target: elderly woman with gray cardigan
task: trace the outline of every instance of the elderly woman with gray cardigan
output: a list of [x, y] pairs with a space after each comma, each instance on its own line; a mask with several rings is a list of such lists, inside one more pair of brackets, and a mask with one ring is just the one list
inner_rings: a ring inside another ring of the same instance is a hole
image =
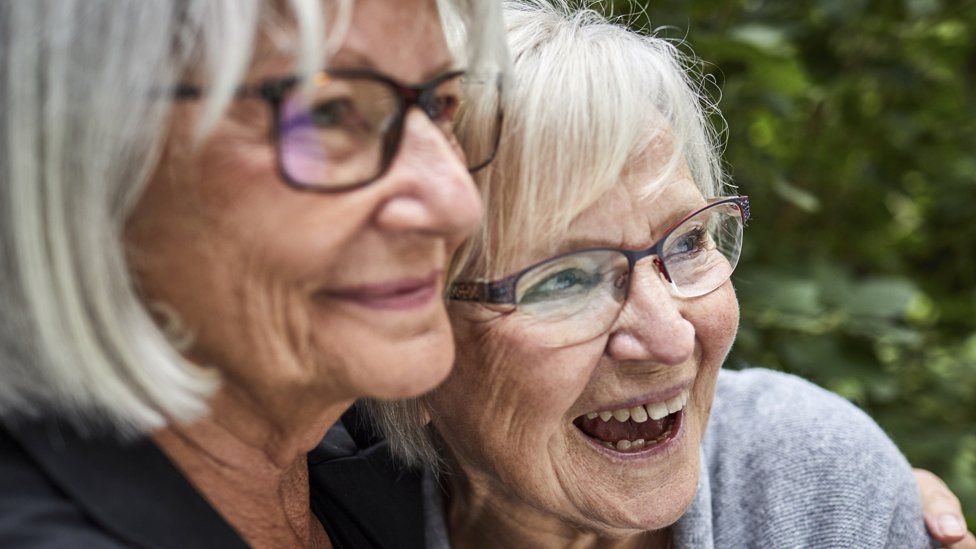
[[[459, 250], [450, 273], [449, 308], [458, 351], [454, 369], [445, 383], [421, 399], [367, 404], [397, 457], [421, 470], [427, 547], [929, 547], [914, 477], [904, 457], [873, 421], [846, 401], [796, 377], [764, 370], [720, 371], [736, 333], [739, 312], [730, 278], [739, 256], [750, 213], [748, 197], [731, 194], [718, 157], [719, 145], [705, 118], [708, 111], [673, 44], [612, 25], [593, 12], [540, 2], [510, 3], [505, 14], [515, 66], [514, 86], [505, 98], [506, 117], [513, 122], [494, 164], [477, 177], [488, 214], [482, 230]], [[468, 111], [462, 123], [477, 126], [481, 113]]]

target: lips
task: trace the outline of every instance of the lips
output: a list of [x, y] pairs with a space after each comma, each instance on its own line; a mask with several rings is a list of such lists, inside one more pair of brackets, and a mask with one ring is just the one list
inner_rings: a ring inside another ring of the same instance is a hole
[[373, 309], [398, 310], [406, 310], [418, 308], [429, 303], [437, 297], [441, 275], [441, 271], [436, 270], [423, 277], [417, 278], [405, 278], [381, 283], [361, 285], [323, 291], [322, 294], [330, 298], [348, 302], [361, 306]]
[[674, 431], [681, 412], [676, 412], [658, 420], [651, 420], [641, 423], [637, 423], [631, 420], [623, 422], [612, 420], [605, 422], [598, 418], [589, 420], [581, 417], [574, 421], [574, 425], [586, 435], [608, 448], [623, 452], [635, 452], [655, 446], [668, 439]]

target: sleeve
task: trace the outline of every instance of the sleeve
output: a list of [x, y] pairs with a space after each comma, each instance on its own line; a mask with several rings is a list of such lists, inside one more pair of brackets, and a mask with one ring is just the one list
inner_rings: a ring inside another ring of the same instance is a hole
[[939, 543], [928, 535], [922, 516], [917, 485], [914, 476], [907, 479], [902, 478], [905, 484], [901, 489], [897, 490], [895, 496], [897, 500], [892, 513], [885, 547], [892, 549], [904, 547], [926, 547], [934, 549], [941, 547]]
[[910, 466], [895, 445], [872, 419], [846, 400], [792, 375], [756, 369], [724, 373], [720, 379], [706, 449], [713, 480], [713, 505], [734, 511], [719, 511], [716, 517], [716, 546], [904, 548], [922, 548], [932, 546], [924, 525], [919, 495]]

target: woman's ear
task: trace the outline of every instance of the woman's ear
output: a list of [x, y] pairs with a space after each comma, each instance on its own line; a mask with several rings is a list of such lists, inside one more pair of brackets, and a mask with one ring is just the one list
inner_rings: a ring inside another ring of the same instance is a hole
[[419, 400], [419, 405], [418, 424], [421, 426], [429, 426], [431, 419], [432, 415], [428, 404], [426, 398], [424, 398]]

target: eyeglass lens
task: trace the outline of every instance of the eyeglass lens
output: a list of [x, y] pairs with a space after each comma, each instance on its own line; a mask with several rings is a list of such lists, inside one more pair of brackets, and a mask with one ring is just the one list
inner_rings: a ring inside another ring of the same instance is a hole
[[[279, 107], [278, 131], [280, 162], [285, 175], [298, 185], [326, 189], [352, 186], [374, 179], [386, 169], [397, 149], [404, 104], [394, 87], [387, 82], [363, 77], [326, 78], [312, 86], [297, 86], [284, 96]], [[494, 151], [494, 140], [490, 149], [477, 134], [466, 140], [471, 145], [465, 148], [455, 137], [456, 121], [462, 101], [484, 109], [499, 108], [497, 82], [462, 75], [442, 81], [436, 88], [427, 91], [421, 99], [426, 114], [442, 132], [457, 155], [470, 167], [486, 162]], [[476, 133], [497, 135], [498, 127], [486, 127]]]
[[[524, 318], [526, 333], [544, 345], [561, 346], [585, 341], [607, 331], [621, 310], [627, 295], [630, 275], [628, 257], [618, 250], [589, 250], [561, 256], [542, 264], [523, 274], [515, 284], [517, 311]], [[662, 244], [661, 259], [677, 294], [684, 297], [694, 297], [706, 294], [720, 287], [732, 274], [741, 250], [743, 221], [739, 209], [731, 204], [717, 204], [686, 220], [670, 232]]]

